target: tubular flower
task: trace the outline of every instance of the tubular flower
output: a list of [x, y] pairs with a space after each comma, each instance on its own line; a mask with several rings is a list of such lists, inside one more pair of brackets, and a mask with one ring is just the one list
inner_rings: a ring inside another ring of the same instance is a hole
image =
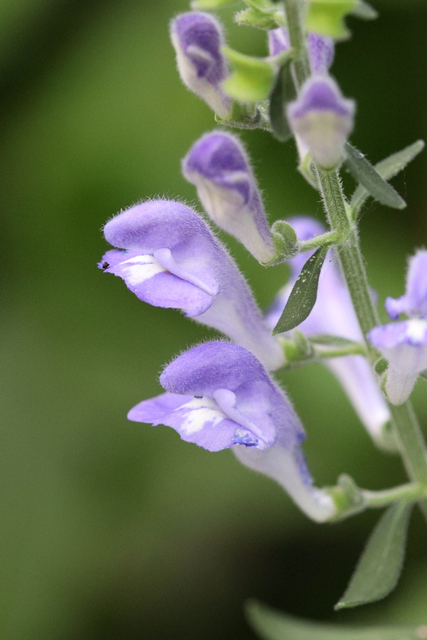
[[368, 339], [382, 354], [389, 361], [385, 387], [388, 399], [395, 405], [399, 405], [406, 401], [411, 394], [420, 373], [427, 369], [427, 250], [420, 250], [409, 260], [406, 283], [406, 290], [404, 295], [397, 299], [387, 298], [385, 306], [390, 317], [395, 320], [403, 313], [409, 316], [409, 319], [376, 327], [368, 333]]
[[[311, 70], [313, 74], [326, 74], [332, 65], [334, 57], [334, 44], [332, 39], [327, 37], [321, 36], [315, 33], [311, 32], [308, 36], [307, 40]], [[290, 44], [289, 35], [287, 29], [281, 27], [268, 32], [269, 55], [275, 56], [290, 49]]]
[[[309, 317], [297, 327], [308, 336], [316, 334], [329, 334], [361, 342], [363, 338], [349, 293], [340, 272], [332, 250], [331, 249], [320, 276], [317, 300]], [[325, 364], [336, 377], [347, 394], [360, 419], [373, 439], [381, 443], [384, 427], [390, 419], [389, 409], [377, 384], [373, 371], [364, 357], [360, 355], [350, 355], [338, 358], [325, 359]], [[271, 327], [276, 325], [302, 268], [311, 254], [307, 252], [289, 260], [291, 275], [288, 284], [280, 290], [278, 295], [267, 315], [267, 321]], [[326, 231], [318, 221], [308, 217], [297, 217], [287, 220], [296, 232], [299, 240], [307, 240]]]
[[220, 131], [214, 131], [203, 136], [195, 143], [182, 162], [183, 173], [186, 179], [196, 186], [199, 198], [205, 210], [218, 226], [237, 238], [257, 260], [263, 263], [271, 261], [275, 255], [275, 251], [263, 204], [249, 160], [243, 146], [237, 137]]
[[242, 347], [224, 342], [213, 342], [197, 346], [184, 353], [166, 367], [160, 377], [160, 382], [166, 391], [163, 395], [138, 403], [128, 414], [129, 420], [169, 426], [176, 430], [182, 439], [213, 452], [228, 448], [232, 448], [237, 457], [243, 464], [276, 480], [289, 494], [298, 506], [310, 517], [318, 521], [330, 519], [336, 513], [332, 498], [325, 492], [315, 488], [301, 448], [305, 435], [298, 417], [283, 391], [272, 381], [267, 372], [255, 356]]
[[107, 251], [99, 265], [104, 271], [121, 277], [138, 298], [155, 306], [180, 309], [188, 316], [207, 326], [215, 328], [254, 353], [270, 370], [283, 366], [284, 358], [280, 344], [269, 332], [246, 283], [235, 263], [198, 215], [185, 205], [173, 201], [159, 200], [139, 204], [117, 215], [104, 226], [104, 234], [107, 241], [118, 249]]
[[287, 108], [287, 116], [291, 130], [310, 151], [315, 162], [325, 169], [332, 169], [340, 163], [344, 150], [344, 145], [352, 130], [355, 110], [355, 105], [352, 100], [344, 99], [336, 82], [327, 76], [317, 75], [309, 78], [302, 87], [297, 99], [289, 104]]
[[230, 98], [222, 91], [221, 84], [228, 76], [228, 71], [225, 59], [220, 48], [225, 45], [221, 24], [210, 14], [199, 12], [189, 12], [177, 16], [171, 23], [170, 31], [172, 43], [176, 53], [178, 70], [184, 84], [193, 92], [200, 97], [222, 118], [228, 118], [231, 104]]

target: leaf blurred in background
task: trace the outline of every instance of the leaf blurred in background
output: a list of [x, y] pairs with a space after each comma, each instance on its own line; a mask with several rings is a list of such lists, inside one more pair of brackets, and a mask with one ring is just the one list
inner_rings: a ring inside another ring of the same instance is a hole
[[[168, 35], [168, 22], [173, 15], [189, 8], [184, 0], [3, 0], [0, 6], [0, 181], [2, 269], [0, 273], [1, 383], [2, 387], [1, 506], [0, 636], [2, 640], [211, 639], [237, 640], [254, 636], [244, 622], [243, 602], [252, 596], [300, 617], [363, 623], [410, 622], [424, 616], [427, 585], [422, 522], [415, 517], [409, 540], [409, 560], [397, 591], [386, 601], [362, 610], [334, 614], [331, 608], [343, 591], [376, 516], [371, 513], [337, 525], [321, 527], [305, 520], [278, 486], [238, 465], [230, 452], [210, 454], [180, 441], [172, 430], [127, 422], [126, 413], [134, 404], [161, 391], [157, 379], [161, 366], [179, 351], [213, 334], [175, 312], [149, 307], [130, 294], [119, 279], [105, 278], [95, 265], [107, 247], [100, 230], [107, 218], [137, 200], [158, 194], [195, 201], [195, 190], [181, 178], [180, 160], [198, 136], [215, 126], [209, 109], [180, 84]], [[368, 24], [348, 19], [354, 38], [339, 46], [333, 71], [346, 95], [357, 99], [358, 111], [354, 143], [373, 163], [427, 134], [427, 42], [425, 38], [427, 7], [424, 1], [376, 0], [381, 19]], [[317, 367], [286, 375], [284, 381], [309, 433], [305, 449], [318, 485], [333, 483], [340, 472], [349, 472], [363, 487], [382, 488], [405, 479], [398, 461], [374, 450], [343, 394], [327, 371]], [[413, 246], [427, 243], [425, 153], [394, 182], [409, 206], [401, 213], [369, 202], [362, 214], [362, 237], [371, 280], [380, 297], [402, 294], [406, 258]], [[282, 145], [262, 131], [242, 134], [251, 154], [271, 220], [301, 212], [323, 217], [320, 201], [295, 170], [296, 154], [292, 141]], [[267, 306], [288, 275], [285, 266], [264, 270], [231, 239], [228, 244], [251, 283], [261, 306]], [[231, 47], [250, 55], [266, 55], [265, 33], [232, 25], [232, 14], [242, 3], [221, 10]], [[426, 383], [420, 380], [414, 399], [422, 421], [427, 419]]]

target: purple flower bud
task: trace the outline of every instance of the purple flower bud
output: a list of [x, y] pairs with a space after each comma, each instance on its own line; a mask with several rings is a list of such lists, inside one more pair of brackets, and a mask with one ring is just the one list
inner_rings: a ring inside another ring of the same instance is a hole
[[327, 170], [339, 164], [343, 154], [344, 145], [353, 127], [353, 123], [355, 108], [354, 102], [343, 98], [338, 86], [329, 76], [312, 76], [304, 84], [297, 99], [288, 105], [287, 112], [288, 120], [293, 133], [301, 139], [311, 152], [314, 161]]
[[254, 352], [269, 369], [276, 369], [283, 365], [284, 359], [279, 342], [269, 332], [254, 301], [250, 291], [236, 265], [224, 248], [214, 237], [207, 226], [196, 213], [182, 204], [171, 201], [150, 201], [134, 206], [116, 216], [105, 225], [104, 234], [107, 241], [114, 246], [125, 251], [111, 250], [106, 253], [99, 265], [103, 270], [121, 277], [138, 298], [155, 306], [180, 309], [188, 316], [223, 333], [239, 344]]
[[261, 198], [249, 160], [243, 146], [238, 138], [230, 134], [217, 131], [205, 135], [195, 143], [183, 161], [182, 165], [183, 173], [187, 180], [196, 186], [199, 198], [209, 216], [215, 221], [217, 225], [235, 237], [262, 263], [270, 262], [276, 254]]
[[[308, 336], [316, 334], [329, 334], [360, 342], [363, 338], [348, 290], [339, 270], [334, 251], [330, 250], [320, 276], [317, 299], [310, 316], [297, 327]], [[324, 360], [325, 365], [332, 371], [344, 389], [360, 419], [374, 440], [380, 442], [384, 427], [390, 419], [389, 409], [377, 384], [373, 371], [364, 357], [360, 355], [352, 355], [343, 357]], [[291, 275], [288, 284], [280, 290], [278, 295], [267, 315], [267, 321], [272, 328], [277, 324], [292, 289], [305, 263], [313, 252], [300, 254], [288, 261], [291, 268]], [[297, 217], [287, 220], [295, 230], [300, 241], [307, 240], [325, 232], [325, 228], [317, 221], [308, 217]]]
[[410, 258], [408, 267], [406, 283], [406, 294], [397, 299], [387, 297], [385, 304], [386, 310], [391, 319], [396, 319], [403, 313], [411, 317], [418, 317], [427, 318], [427, 250], [420, 250], [415, 255]]
[[[313, 74], [326, 74], [331, 67], [334, 57], [334, 44], [332, 39], [313, 33], [309, 33], [307, 42], [308, 46], [311, 70]], [[290, 41], [287, 29], [281, 27], [268, 32], [269, 54], [275, 56], [290, 49]]]
[[200, 97], [222, 118], [228, 118], [231, 104], [230, 98], [221, 90], [221, 83], [228, 77], [228, 69], [221, 48], [225, 44], [221, 24], [209, 13], [189, 12], [177, 16], [171, 23], [171, 40], [176, 52], [178, 69], [183, 83], [192, 91]]
[[300, 421], [284, 392], [275, 384], [261, 364], [251, 353], [239, 346], [223, 342], [214, 342], [197, 346], [184, 353], [166, 367], [159, 379], [167, 393], [140, 403], [129, 412], [128, 418], [133, 421], [168, 425], [178, 432], [181, 438], [213, 452], [232, 447], [238, 458], [243, 464], [268, 476], [280, 483], [305, 513], [318, 521], [329, 519], [335, 511], [331, 498], [324, 492], [312, 486], [312, 479], [301, 449], [301, 442], [306, 438]]
[[406, 401], [410, 395], [420, 373], [427, 369], [427, 320], [415, 318], [409, 320], [378, 326], [371, 330], [367, 336], [372, 345], [377, 348], [389, 363], [385, 388], [388, 398], [392, 404], [399, 405]]

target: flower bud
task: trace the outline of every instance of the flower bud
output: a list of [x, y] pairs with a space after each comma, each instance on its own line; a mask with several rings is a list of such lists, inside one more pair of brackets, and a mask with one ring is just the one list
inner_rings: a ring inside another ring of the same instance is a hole
[[196, 186], [199, 198], [205, 210], [218, 226], [239, 240], [257, 260], [263, 263], [270, 262], [276, 254], [272, 237], [268, 226], [262, 201], [248, 157], [240, 141], [236, 136], [219, 131], [205, 134], [195, 143], [183, 161], [182, 165], [183, 173], [187, 180]]
[[178, 69], [183, 83], [193, 92], [200, 97], [222, 118], [228, 118], [231, 104], [230, 98], [222, 91], [221, 84], [228, 76], [228, 69], [221, 48], [225, 43], [220, 23], [210, 14], [199, 12], [189, 12], [178, 16], [172, 21], [170, 30], [172, 43], [176, 52]]
[[355, 108], [354, 102], [343, 98], [338, 86], [329, 76], [312, 76], [304, 84], [297, 99], [288, 105], [287, 112], [288, 121], [293, 132], [309, 149], [315, 162], [325, 169], [331, 169], [339, 164], [343, 155], [344, 145], [352, 130]]

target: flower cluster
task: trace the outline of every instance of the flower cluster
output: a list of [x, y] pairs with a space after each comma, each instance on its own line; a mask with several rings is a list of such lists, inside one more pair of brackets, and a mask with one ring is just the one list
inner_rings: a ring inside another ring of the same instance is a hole
[[[142, 202], [118, 214], [104, 226], [104, 237], [114, 248], [106, 252], [99, 265], [102, 270], [120, 277], [139, 299], [154, 306], [177, 309], [196, 321], [215, 329], [228, 338], [196, 346], [179, 356], [163, 370], [159, 380], [166, 393], [139, 403], [127, 414], [130, 420], [172, 427], [184, 439], [212, 452], [230, 448], [243, 464], [276, 480], [308, 516], [319, 521], [330, 519], [336, 513], [333, 500], [327, 491], [315, 488], [301, 447], [306, 434], [290, 401], [270, 373], [285, 365], [281, 339], [270, 332], [302, 265], [301, 255], [291, 259], [292, 281], [280, 293], [267, 318], [263, 318], [245, 280], [231, 256], [202, 216], [181, 202], [161, 199]], [[197, 139], [182, 162], [183, 176], [196, 187], [199, 199], [210, 221], [239, 240], [260, 264], [273, 264], [290, 256], [281, 256], [269, 226], [260, 191], [246, 151], [239, 138], [218, 129]], [[322, 167], [332, 168], [342, 160], [344, 143], [352, 127], [354, 104], [343, 98], [336, 83], [327, 75], [335, 54], [332, 40], [310, 33], [308, 39], [312, 75], [302, 87], [295, 101], [288, 106], [287, 116], [301, 153], [311, 155]], [[232, 102], [221, 85], [230, 75], [222, 50], [225, 41], [221, 24], [209, 14], [195, 11], [176, 16], [170, 30], [180, 75], [185, 85], [200, 97], [224, 120], [230, 117]], [[372, 435], [376, 437], [389, 416], [386, 405], [375, 385], [371, 372], [362, 358], [355, 356], [345, 362], [328, 364], [343, 384]], [[324, 322], [338, 335], [359, 339], [360, 333], [339, 273], [334, 265], [324, 279], [322, 300], [302, 328], [308, 333], [322, 331]], [[270, 60], [290, 48], [286, 29], [279, 28], [268, 33]], [[305, 219], [292, 221], [300, 241], [323, 231], [315, 222]], [[362, 394], [370, 400], [362, 405], [359, 400]]]

